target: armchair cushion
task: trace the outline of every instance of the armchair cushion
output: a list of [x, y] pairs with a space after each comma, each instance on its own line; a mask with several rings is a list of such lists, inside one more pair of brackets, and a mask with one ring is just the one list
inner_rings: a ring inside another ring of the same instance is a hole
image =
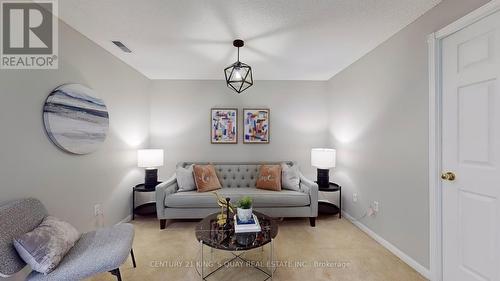
[[34, 271], [26, 278], [30, 281], [81, 280], [99, 273], [113, 270], [121, 266], [126, 260], [131, 251], [134, 234], [134, 230], [132, 224], [124, 223], [109, 227], [101, 228], [96, 231], [90, 232], [83, 234], [72, 249], [68, 253], [56, 269], [49, 274], [45, 275]]
[[14, 238], [31, 231], [39, 225], [47, 215], [47, 211], [41, 202], [36, 199], [31, 198], [6, 202], [0, 204], [0, 277], [7, 277], [16, 273], [23, 269], [26, 264], [21, 258], [14, 247], [13, 242]]
[[14, 245], [17, 251], [22, 258], [33, 270], [46, 274], [54, 270], [66, 254], [80, 237], [79, 233], [73, 226], [66, 222], [51, 216], [47, 216], [39, 226], [32, 231], [24, 234], [14, 239]]

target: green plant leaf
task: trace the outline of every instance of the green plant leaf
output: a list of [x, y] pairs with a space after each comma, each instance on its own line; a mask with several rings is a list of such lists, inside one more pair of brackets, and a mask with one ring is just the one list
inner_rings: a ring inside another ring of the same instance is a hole
[[253, 201], [251, 197], [249, 196], [243, 196], [238, 202], [238, 207], [242, 209], [250, 209], [252, 207]]

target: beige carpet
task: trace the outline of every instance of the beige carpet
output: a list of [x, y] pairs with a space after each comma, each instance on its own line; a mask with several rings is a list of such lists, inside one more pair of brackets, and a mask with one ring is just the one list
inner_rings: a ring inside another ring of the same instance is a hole
[[[273, 280], [329, 280], [398, 281], [425, 280], [423, 277], [352, 224], [346, 219], [339, 219], [335, 216], [318, 217], [316, 228], [310, 227], [308, 219], [287, 219], [279, 223], [279, 232], [274, 244], [276, 269]], [[123, 281], [164, 280], [200, 280], [195, 266], [199, 256], [199, 246], [194, 235], [195, 221], [171, 221], [165, 230], [159, 230], [159, 223], [155, 218], [138, 218], [133, 223], [136, 230], [134, 249], [138, 268], [133, 269], [130, 258], [121, 268]], [[265, 274], [239, 262], [234, 262], [212, 276], [207, 280], [265, 280]], [[211, 251], [205, 247], [205, 261], [212, 261], [206, 270], [214, 269], [218, 263], [228, 259], [229, 252]], [[257, 260], [269, 258], [269, 246], [262, 249], [257, 249], [245, 254], [247, 258]], [[109, 273], [96, 276], [90, 280], [117, 280]]]

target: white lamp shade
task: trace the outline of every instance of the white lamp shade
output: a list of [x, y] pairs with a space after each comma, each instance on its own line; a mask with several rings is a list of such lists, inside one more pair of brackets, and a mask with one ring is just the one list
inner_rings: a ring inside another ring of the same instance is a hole
[[137, 157], [138, 163], [138, 167], [147, 168], [151, 168], [163, 166], [164, 162], [164, 153], [163, 149], [140, 149], [142, 150], [138, 150]]
[[325, 169], [334, 168], [336, 165], [336, 150], [334, 149], [322, 148], [313, 148], [311, 151], [311, 165], [317, 168], [321, 169]]

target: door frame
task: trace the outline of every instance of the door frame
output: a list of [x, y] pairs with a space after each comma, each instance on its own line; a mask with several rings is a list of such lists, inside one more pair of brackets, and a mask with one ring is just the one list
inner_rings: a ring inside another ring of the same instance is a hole
[[440, 178], [440, 174], [442, 170], [442, 130], [441, 126], [442, 116], [442, 95], [441, 56], [442, 40], [454, 33], [459, 31], [476, 22], [500, 10], [500, 0], [493, 0], [486, 4], [438, 31], [428, 35], [429, 99], [429, 159], [428, 168], [429, 179], [430, 235], [430, 275], [432, 281], [442, 281], [443, 277], [443, 273], [442, 262], [443, 258], [442, 249], [442, 186]]

